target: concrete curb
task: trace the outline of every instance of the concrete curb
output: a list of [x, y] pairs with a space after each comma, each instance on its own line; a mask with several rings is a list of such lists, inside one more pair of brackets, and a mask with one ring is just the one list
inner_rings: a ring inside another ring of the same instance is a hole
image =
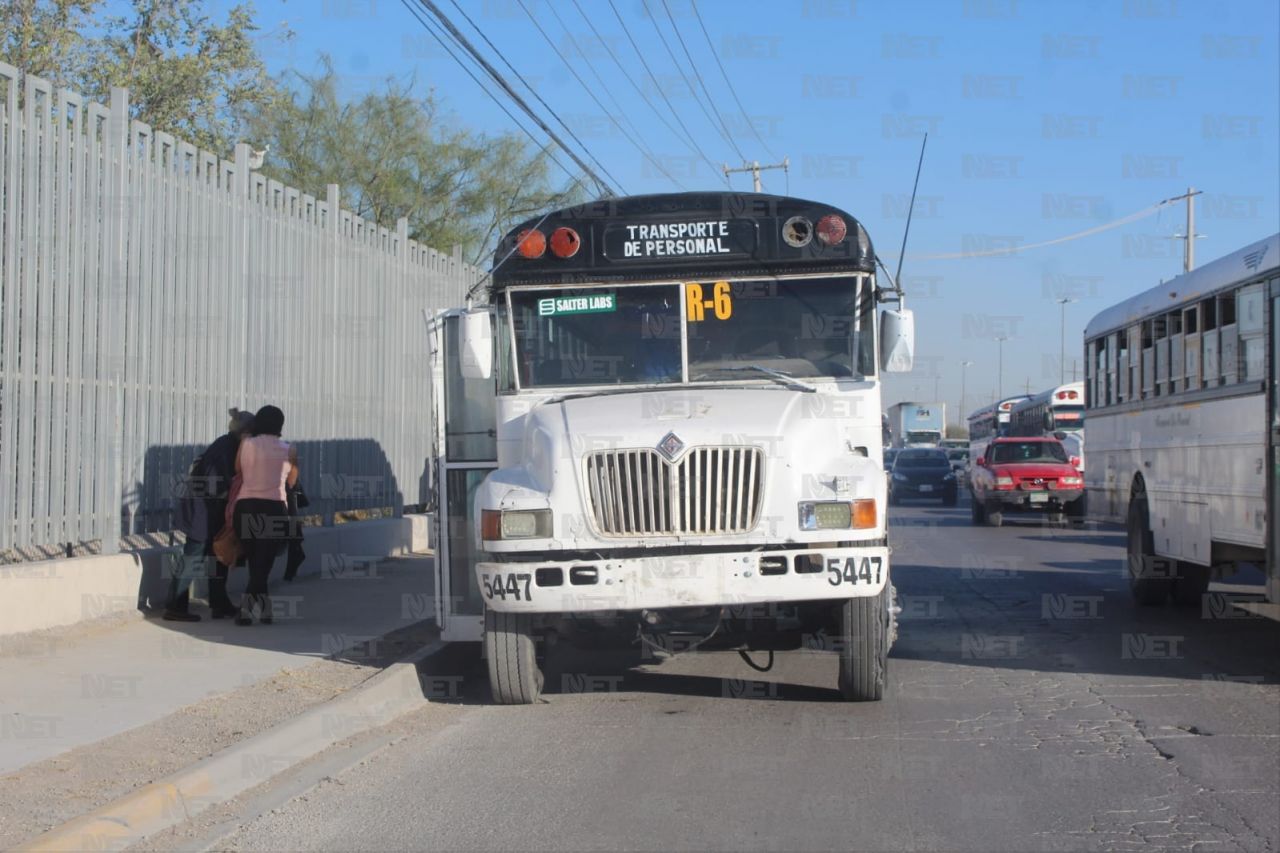
[[234, 744], [166, 778], [144, 786], [107, 805], [65, 823], [16, 848], [21, 851], [66, 851], [122, 849], [145, 837], [181, 823], [260, 784], [350, 736], [382, 726], [401, 715], [427, 704], [417, 672], [417, 663], [445, 648], [446, 644], [438, 639], [337, 697], [240, 743]]

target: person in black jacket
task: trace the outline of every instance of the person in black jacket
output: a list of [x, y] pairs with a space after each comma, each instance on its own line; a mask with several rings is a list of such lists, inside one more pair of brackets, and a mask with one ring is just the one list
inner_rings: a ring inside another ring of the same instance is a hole
[[213, 541], [223, 526], [236, 457], [241, 438], [251, 430], [253, 415], [249, 412], [231, 408], [228, 431], [208, 446], [193, 463], [177, 507], [177, 528], [187, 535], [181, 562], [170, 583], [163, 618], [172, 621], [200, 621], [200, 616], [189, 611], [189, 587], [195, 577], [208, 576], [211, 614], [215, 619], [233, 616], [238, 612], [226, 593], [228, 568], [213, 557]]

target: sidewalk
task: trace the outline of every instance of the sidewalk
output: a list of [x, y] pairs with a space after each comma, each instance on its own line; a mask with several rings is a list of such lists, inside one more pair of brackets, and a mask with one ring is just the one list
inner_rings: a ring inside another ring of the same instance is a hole
[[[330, 656], [355, 663], [378, 657], [378, 636], [434, 617], [434, 561], [429, 554], [388, 559], [356, 574], [301, 577], [289, 584], [273, 582], [274, 625], [236, 626], [232, 620], [209, 620], [207, 607], [193, 603], [193, 610], [205, 618], [199, 623], [165, 622], [158, 618], [132, 619], [109, 627], [93, 626], [26, 635], [17, 642], [6, 642], [0, 661], [0, 775], [163, 718], [183, 707]], [[238, 599], [245, 572], [234, 572], [229, 590]]]

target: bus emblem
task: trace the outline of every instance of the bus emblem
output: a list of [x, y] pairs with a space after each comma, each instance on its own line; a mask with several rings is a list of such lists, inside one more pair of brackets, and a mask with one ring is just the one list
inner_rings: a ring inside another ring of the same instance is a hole
[[658, 448], [669, 461], [673, 461], [678, 456], [685, 446], [684, 442], [673, 432], [668, 432], [658, 444]]

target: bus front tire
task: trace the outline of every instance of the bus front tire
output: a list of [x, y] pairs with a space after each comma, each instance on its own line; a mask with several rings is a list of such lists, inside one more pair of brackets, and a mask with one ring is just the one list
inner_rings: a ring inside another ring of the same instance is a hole
[[891, 587], [887, 582], [879, 595], [849, 599], [841, 606], [841, 645], [839, 657], [839, 691], [845, 701], [878, 701], [883, 697], [887, 676], [889, 646], [891, 641], [890, 619]]
[[1176, 564], [1177, 576], [1173, 582], [1171, 592], [1174, 603], [1185, 606], [1194, 606], [1200, 604], [1210, 582], [1210, 571], [1209, 567], [1179, 560]]
[[1127, 527], [1127, 565], [1131, 594], [1139, 605], [1150, 606], [1162, 604], [1170, 594], [1170, 582], [1168, 578], [1155, 575], [1154, 537], [1149, 528], [1149, 516], [1145, 496], [1140, 491], [1131, 498], [1128, 512]]
[[984, 512], [987, 525], [991, 527], [998, 528], [1002, 526], [1003, 520], [1003, 514], [998, 504], [985, 507]]
[[536, 654], [536, 643], [530, 614], [500, 612], [486, 608], [484, 640], [492, 699], [497, 704], [532, 704], [538, 701], [543, 685], [543, 674], [538, 665]]

